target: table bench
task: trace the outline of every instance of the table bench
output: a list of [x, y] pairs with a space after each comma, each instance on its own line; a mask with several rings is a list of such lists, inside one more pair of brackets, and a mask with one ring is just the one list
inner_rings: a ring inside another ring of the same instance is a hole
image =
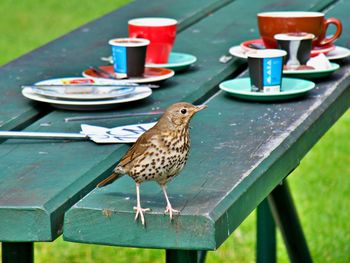
[[[258, 36], [255, 14], [264, 10], [324, 10], [336, 1], [264, 1], [246, 9], [247, 1], [202, 1], [200, 5], [194, 0], [168, 1], [136, 1], [0, 68], [0, 88], [7, 95], [0, 98], [2, 104], [0, 126], [2, 130], [15, 130], [76, 132], [80, 130], [80, 122], [63, 122], [66, 117], [88, 114], [57, 110], [25, 100], [20, 93], [20, 85], [54, 77], [77, 76], [89, 65], [103, 64], [100, 57], [109, 55], [108, 38], [127, 35], [126, 21], [134, 17], [157, 16], [171, 17], [179, 20], [178, 35], [174, 50], [194, 54], [199, 59], [193, 68], [165, 82], [164, 87], [142, 102], [116, 108], [113, 112], [138, 112], [165, 107], [177, 101], [186, 101], [198, 104], [207, 101], [209, 107], [193, 120], [191, 134], [192, 148], [186, 169], [168, 186], [171, 200], [175, 208], [182, 211], [170, 224], [168, 217], [163, 217], [164, 201], [160, 189], [153, 182], [142, 185], [142, 199], [153, 211], [146, 214], [147, 228], [133, 222], [135, 197], [133, 181], [126, 176], [104, 189], [94, 189], [97, 182], [109, 175], [114, 166], [127, 149], [128, 145], [97, 145], [87, 142], [6, 140], [1, 143], [0, 183], [0, 240], [2, 244], [3, 262], [28, 262], [33, 259], [33, 242], [55, 240], [62, 232], [64, 216], [64, 239], [68, 241], [123, 246], [167, 249], [167, 262], [196, 262], [199, 251], [217, 249], [254, 208], [258, 207], [258, 262], [275, 262], [274, 226], [267, 201], [263, 201], [267, 196], [275, 219], [282, 231], [292, 262], [310, 262], [311, 258], [286, 183], [281, 183], [317, 141], [349, 107], [349, 61], [345, 59], [340, 70], [331, 77], [318, 82], [316, 89], [303, 99], [280, 103], [257, 103], [235, 100], [218, 90], [217, 85], [224, 80], [238, 75], [247, 67], [244, 61], [234, 58], [225, 64], [218, 62], [221, 56], [227, 54], [229, 47]], [[156, 120], [150, 116], [120, 119], [92, 121], [87, 123], [108, 127]], [[346, 24], [349, 19], [346, 14], [349, 3], [336, 2], [329, 14], [338, 17]], [[346, 27], [338, 44], [350, 47], [349, 32]], [[206, 253], [199, 253], [202, 262]], [[96, 115], [107, 114], [99, 111]]]

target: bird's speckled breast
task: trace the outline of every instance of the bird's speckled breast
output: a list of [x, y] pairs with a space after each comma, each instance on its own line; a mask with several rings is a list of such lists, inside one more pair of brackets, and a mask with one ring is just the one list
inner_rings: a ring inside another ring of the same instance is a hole
[[141, 183], [146, 180], [152, 180], [156, 181], [160, 184], [163, 185], [173, 177], [179, 173], [184, 166], [187, 160], [190, 146], [189, 134], [186, 128], [179, 131], [169, 131], [161, 133], [159, 136], [153, 138], [150, 142], [150, 144], [146, 152], [135, 161], [131, 170], [130, 168], [129, 174], [137, 183]]

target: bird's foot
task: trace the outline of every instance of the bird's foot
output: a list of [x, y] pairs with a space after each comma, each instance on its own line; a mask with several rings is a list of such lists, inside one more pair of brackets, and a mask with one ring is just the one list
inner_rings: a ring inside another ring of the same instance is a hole
[[169, 214], [170, 218], [171, 221], [173, 217], [173, 212], [174, 214], [178, 214], [181, 212], [178, 210], [176, 210], [171, 207], [172, 206], [167, 206], [165, 211], [164, 212], [165, 214]]
[[137, 207], [133, 207], [133, 208], [136, 213], [135, 218], [135, 222], [139, 216], [139, 214], [141, 219], [142, 225], [145, 225], [144, 214], [142, 213], [147, 212], [152, 210], [149, 208], [145, 208], [145, 209], [139, 206], [135, 206]]

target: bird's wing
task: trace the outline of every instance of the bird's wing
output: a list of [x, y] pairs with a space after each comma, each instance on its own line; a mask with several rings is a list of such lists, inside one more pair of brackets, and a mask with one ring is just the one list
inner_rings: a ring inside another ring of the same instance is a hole
[[157, 129], [152, 128], [141, 135], [131, 148], [130, 147], [126, 154], [125, 154], [116, 167], [111, 175], [107, 178], [100, 182], [97, 186], [98, 187], [102, 187], [110, 184], [122, 176], [122, 174], [127, 173], [127, 169], [125, 169], [129, 163], [130, 164], [136, 158], [141, 155], [146, 151], [149, 146], [151, 141], [154, 137], [155, 136], [157, 136]]
[[141, 155], [147, 150], [151, 143], [151, 142], [154, 138], [154, 137], [158, 136], [158, 130], [156, 126], [154, 126], [149, 130], [142, 134], [134, 144], [127, 152], [124, 156], [120, 161], [118, 165], [119, 166], [125, 167], [131, 162]]

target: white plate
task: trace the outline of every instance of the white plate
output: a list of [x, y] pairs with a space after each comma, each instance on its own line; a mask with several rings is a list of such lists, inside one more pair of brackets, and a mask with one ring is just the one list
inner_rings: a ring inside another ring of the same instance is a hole
[[[334, 50], [330, 51], [326, 56], [329, 60], [333, 60], [340, 59], [350, 56], [350, 50], [344, 47], [336, 46]], [[247, 58], [246, 53], [248, 53], [244, 50], [238, 45], [239, 46], [234, 46], [229, 49], [229, 53], [234, 56], [237, 57], [245, 59]]]
[[93, 84], [102, 85], [118, 85], [125, 82], [118, 80], [108, 79], [100, 78], [102, 79], [83, 77], [65, 77], [63, 78], [56, 78], [40, 81], [33, 84], [36, 85], [48, 84], [53, 85], [71, 85], [71, 86], [84, 84], [88, 84], [95, 85]]
[[27, 98], [32, 100], [41, 102], [48, 103], [57, 108], [63, 109], [74, 110], [101, 110], [111, 108], [117, 105], [117, 104], [135, 101], [143, 99], [151, 95], [153, 91], [147, 87], [138, 87], [137, 90], [137, 94], [126, 97], [107, 100], [82, 101], [67, 100], [63, 100], [45, 97], [32, 92], [31, 88], [26, 88], [22, 89], [22, 94]]
[[[44, 96], [52, 98], [74, 100], [91, 100], [112, 99], [124, 96], [130, 95], [135, 90], [135, 86], [123, 86], [119, 82], [112, 80], [96, 80], [87, 78], [77, 77], [69, 77], [67, 78], [60, 78], [50, 79], [42, 81], [35, 83], [38, 87], [32, 90], [33, 93]], [[41, 85], [48, 86], [51, 90], [43, 88], [42, 89], [38, 86]], [[50, 85], [62, 85], [62, 87], [54, 87], [50, 88]], [[106, 87], [94, 87], [94, 85], [106, 85]], [[80, 86], [81, 84], [89, 86], [84, 87]], [[108, 86], [113, 84], [113, 87]]]
[[76, 100], [95, 100], [112, 99], [119, 98], [132, 95], [133, 92], [135, 92], [135, 87], [129, 86], [130, 87], [124, 86], [104, 86], [94, 87], [93, 85], [89, 86], [79, 87], [69, 87], [71, 86], [65, 87], [66, 86], [60, 87], [51, 87], [49, 85], [45, 87], [35, 86], [31, 87], [33, 93], [43, 96], [51, 98], [61, 99]]

